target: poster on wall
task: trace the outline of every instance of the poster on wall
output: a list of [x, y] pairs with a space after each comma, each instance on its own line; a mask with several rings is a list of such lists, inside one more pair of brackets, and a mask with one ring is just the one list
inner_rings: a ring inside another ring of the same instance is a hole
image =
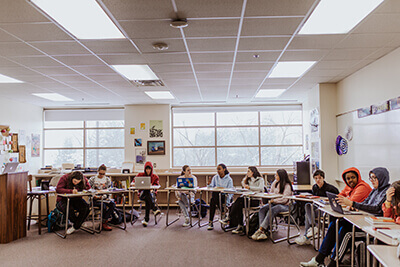
[[135, 150], [135, 164], [138, 165], [144, 165], [144, 164], [146, 161], [146, 149], [144, 148], [138, 148], [136, 149]]
[[26, 149], [25, 145], [20, 145], [19, 148], [19, 163], [26, 163]]
[[163, 121], [161, 120], [150, 120], [149, 131], [149, 137], [152, 138], [163, 137]]
[[131, 127], [133, 128], [130, 128], [130, 134], [133, 135], [135, 134], [135, 128]]
[[13, 152], [14, 153], [18, 152], [18, 135], [17, 133], [13, 133], [11, 137], [11, 141], [12, 141], [11, 145], [11, 149]]
[[392, 110], [399, 109], [400, 107], [400, 97], [399, 97], [389, 100], [390, 104], [390, 109]]
[[146, 124], [143, 122], [141, 122], [139, 126], [140, 131], [145, 131], [146, 129]]
[[134, 139], [134, 146], [140, 146], [138, 147], [142, 146], [142, 139], [140, 138], [136, 139]]
[[361, 118], [371, 115], [371, 106], [363, 108], [361, 108], [357, 109], [357, 112], [358, 118]]
[[371, 110], [372, 114], [378, 114], [389, 111], [389, 101], [386, 101], [382, 103], [377, 105], [373, 105], [371, 106]]
[[40, 157], [40, 134], [31, 134], [31, 156], [34, 157]]
[[310, 122], [311, 132], [318, 132], [319, 122], [319, 113], [318, 108], [314, 108], [316, 109], [311, 110], [310, 115]]

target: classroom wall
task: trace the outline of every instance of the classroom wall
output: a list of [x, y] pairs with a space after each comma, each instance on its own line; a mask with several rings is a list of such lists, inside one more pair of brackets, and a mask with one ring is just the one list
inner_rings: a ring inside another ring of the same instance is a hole
[[[166, 155], [155, 155], [151, 156], [147, 155], [146, 161], [150, 161], [156, 164], [156, 169], [169, 169], [170, 167], [171, 144], [170, 137], [170, 105], [160, 104], [154, 105], [129, 105], [125, 106], [125, 161], [134, 162], [135, 160], [135, 148], [146, 148], [147, 152], [147, 140], [165, 140], [166, 151]], [[149, 126], [150, 120], [163, 120], [163, 138], [149, 138]], [[134, 138], [142, 138], [142, 147], [134, 147]], [[142, 132], [139, 128], [141, 123], [146, 123], [146, 130]], [[135, 171], [143, 171], [143, 166], [136, 165]], [[134, 127], [135, 129], [135, 134], [130, 134], [130, 129]]]
[[[42, 135], [43, 124], [42, 120], [43, 116], [43, 108], [28, 104], [25, 103], [12, 101], [4, 98], [0, 98], [0, 125], [10, 125], [11, 132], [19, 134], [19, 145], [26, 145], [26, 157], [27, 163], [21, 164], [19, 166], [19, 170], [29, 170], [32, 172], [36, 172], [42, 166], [43, 146], [43, 133]], [[40, 150], [40, 157], [31, 157], [31, 134], [40, 134], [41, 139]], [[9, 157], [18, 157], [18, 153], [14, 153], [10, 154], [4, 154], [0, 155], [0, 163], [8, 161]]]

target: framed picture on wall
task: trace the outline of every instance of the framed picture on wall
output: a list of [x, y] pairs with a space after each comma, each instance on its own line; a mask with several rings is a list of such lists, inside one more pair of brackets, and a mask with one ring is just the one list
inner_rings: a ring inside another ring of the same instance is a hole
[[19, 163], [26, 163], [26, 149], [25, 145], [21, 145], [20, 147], [19, 145]]
[[17, 133], [13, 133], [11, 138], [12, 144], [11, 143], [11, 148], [14, 153], [17, 152], [18, 152], [18, 135]]
[[147, 154], [150, 155], [165, 155], [165, 141], [147, 141]]

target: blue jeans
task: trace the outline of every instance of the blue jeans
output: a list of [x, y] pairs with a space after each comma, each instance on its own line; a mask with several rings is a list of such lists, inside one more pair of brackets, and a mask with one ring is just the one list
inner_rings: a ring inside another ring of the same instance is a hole
[[[260, 209], [259, 214], [259, 225], [264, 229], [268, 229], [270, 221], [271, 212], [269, 210], [269, 204], [266, 204]], [[272, 204], [272, 209], [271, 207], [272, 215], [273, 217], [282, 212], [286, 212], [290, 209], [289, 208], [287, 205], [277, 204]]]
[[180, 200], [178, 202], [181, 210], [184, 216], [187, 218], [189, 217], [188, 206], [189, 208], [189, 202], [187, 194], [183, 193], [181, 193], [180, 196]]
[[[326, 257], [330, 254], [332, 253], [331, 259], [335, 259], [336, 255], [336, 235], [335, 220], [332, 220], [330, 224], [326, 235], [323, 241], [319, 250], [320, 253]], [[339, 244], [341, 244], [343, 239], [346, 234], [347, 233], [352, 231], [352, 224], [351, 224], [343, 219], [341, 219], [340, 218], [338, 227], [339, 231], [339, 235], [338, 236], [339, 240]], [[340, 257], [339, 262], [341, 259]]]
[[[116, 207], [115, 203], [111, 200], [105, 200], [103, 203], [103, 221], [107, 222], [109, 218], [111, 218], [112, 215]], [[94, 206], [100, 208], [101, 206], [101, 202], [100, 200], [96, 200], [95, 202], [94, 200]]]
[[[315, 220], [315, 213], [317, 212], [318, 208], [313, 206], [314, 205], [310, 203], [306, 203], [305, 206], [305, 235], [306, 235], [308, 230], [311, 226], [312, 224], [312, 220], [316, 221]], [[311, 209], [314, 209], [314, 217], [312, 217], [312, 214]]]

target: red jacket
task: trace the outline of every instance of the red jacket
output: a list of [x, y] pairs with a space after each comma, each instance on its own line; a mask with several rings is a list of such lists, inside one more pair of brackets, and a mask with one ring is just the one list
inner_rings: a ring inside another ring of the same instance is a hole
[[140, 173], [139, 172], [136, 176], [138, 177], [143, 176], [150, 176], [148, 175], [147, 175], [145, 170], [148, 165], [151, 169], [150, 178], [151, 176], [151, 184], [154, 185], [159, 185], [159, 177], [155, 174], [153, 172], [153, 166], [151, 162], [146, 162], [144, 168], [144, 172]]
[[400, 224], [400, 216], [396, 215], [392, 206], [392, 204], [390, 208], [386, 208], [386, 207], [385, 203], [382, 204], [383, 216], [385, 217], [389, 217], [394, 219], [396, 224]]
[[[60, 179], [57, 185], [56, 190], [57, 194], [72, 194], [74, 188], [71, 188], [68, 186], [69, 174], [64, 174]], [[83, 177], [85, 186], [84, 190], [87, 190], [91, 188], [86, 177]], [[56, 201], [58, 202], [62, 200], [62, 198], [61, 196], [57, 196], [57, 200]], [[78, 191], [82, 191], [80, 190], [78, 189]]]
[[[368, 196], [372, 190], [370, 186], [364, 181], [361, 178], [361, 177], [360, 173], [358, 169], [354, 167], [353, 167], [346, 169], [342, 174], [342, 179], [346, 184], [345, 188], [338, 194], [347, 197], [352, 201], [358, 202], [362, 202], [364, 199], [368, 197]], [[345, 174], [349, 172], [353, 171], [357, 173], [358, 178], [357, 185], [353, 188], [350, 187], [347, 183], [345, 178]]]

